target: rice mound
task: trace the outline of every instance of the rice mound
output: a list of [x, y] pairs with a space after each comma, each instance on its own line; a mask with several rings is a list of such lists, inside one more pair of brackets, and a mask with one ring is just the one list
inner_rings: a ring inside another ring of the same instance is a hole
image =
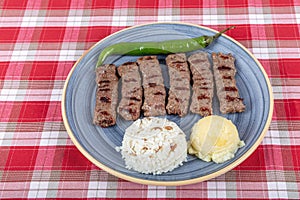
[[159, 174], [170, 171], [183, 164], [187, 157], [187, 144], [185, 134], [175, 123], [163, 118], [147, 117], [148, 118], [139, 119], [126, 129], [121, 148], [117, 146], [117, 150], [120, 150], [123, 158], [125, 160], [126, 168], [131, 169], [146, 174]]

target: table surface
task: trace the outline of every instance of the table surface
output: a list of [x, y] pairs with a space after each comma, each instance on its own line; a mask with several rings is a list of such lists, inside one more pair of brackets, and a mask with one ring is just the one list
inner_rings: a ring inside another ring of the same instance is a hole
[[[300, 199], [300, 66], [300, 1], [291, 1], [271, 0], [267, 1], [255, 0], [211, 1], [206, 3], [193, 0], [158, 1], [108, 0], [91, 1], [69, 0], [62, 1], [48, 0], [2, 0], [0, 4], [0, 83], [1, 87], [0, 104], [0, 198], [97, 198], [101, 199], [112, 198], [164, 199], [172, 197], [180, 199], [213, 198], [243, 199], [248, 198], [277, 198]], [[271, 124], [262, 143], [250, 157], [234, 169], [216, 178], [196, 184], [175, 187], [143, 185], [122, 180], [100, 169], [85, 158], [74, 145], [69, 137], [63, 124], [61, 108], [61, 98], [64, 84], [69, 72], [78, 58], [95, 43], [110, 34], [131, 26], [145, 23], [166, 22], [188, 22], [219, 30], [230, 25], [235, 25], [236, 29], [228, 34], [249, 49], [261, 63], [270, 79], [274, 95], [274, 111]]]

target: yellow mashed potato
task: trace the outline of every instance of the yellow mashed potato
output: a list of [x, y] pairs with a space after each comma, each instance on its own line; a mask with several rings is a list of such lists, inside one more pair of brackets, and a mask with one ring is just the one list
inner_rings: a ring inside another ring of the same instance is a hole
[[192, 131], [190, 138], [188, 150], [189, 154], [195, 155], [199, 158], [207, 162], [213, 161], [216, 163], [221, 163], [233, 158], [235, 153], [236, 153], [237, 149], [245, 145], [243, 141], [240, 140], [236, 126], [229, 120], [225, 118], [220, 116], [212, 115], [201, 119], [193, 126]]

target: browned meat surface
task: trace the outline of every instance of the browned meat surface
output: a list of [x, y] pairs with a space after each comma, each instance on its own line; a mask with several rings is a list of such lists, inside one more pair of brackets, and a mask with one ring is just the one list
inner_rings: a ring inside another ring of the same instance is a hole
[[118, 107], [118, 113], [126, 120], [135, 120], [139, 118], [141, 109], [143, 92], [142, 90], [141, 79], [139, 71], [138, 66], [135, 62], [129, 62], [123, 64], [117, 68], [122, 81], [121, 94], [122, 95], [121, 100]]
[[188, 111], [190, 95], [190, 73], [188, 65], [186, 61], [186, 55], [182, 53], [177, 53], [179, 54], [172, 54], [168, 55], [166, 59], [166, 63], [168, 67], [170, 86], [169, 91], [168, 102], [166, 107], [168, 114], [177, 114], [182, 117], [186, 115]]
[[212, 54], [213, 66], [214, 74], [216, 82], [217, 95], [220, 103], [220, 111], [225, 114], [228, 113], [242, 112], [245, 110], [245, 106], [242, 98], [240, 98], [238, 89], [236, 85], [235, 77], [236, 71], [235, 64], [234, 66], [235, 59], [231, 54], [213, 53]]
[[142, 83], [144, 91], [144, 102], [142, 108], [144, 112], [144, 116], [157, 116], [164, 115], [166, 114], [165, 107], [165, 101], [166, 93], [161, 69], [158, 61], [156, 56], [145, 56], [138, 59], [137, 62], [139, 66], [140, 70], [142, 74]]
[[118, 99], [118, 78], [116, 75], [116, 69], [115, 65], [109, 64], [110, 65], [105, 65], [99, 66], [96, 70], [96, 80], [97, 84], [96, 99], [96, 103], [94, 113], [94, 118], [93, 120], [94, 124], [98, 125], [102, 127], [108, 127], [116, 124], [116, 107]]
[[214, 87], [213, 76], [211, 70], [211, 65], [208, 59], [208, 54], [204, 52], [200, 52], [192, 55], [188, 58], [188, 61], [190, 65], [190, 69], [192, 73], [193, 84], [192, 88], [193, 92], [191, 104], [190, 109], [191, 112], [200, 114], [201, 116], [205, 116], [212, 115], [213, 111], [212, 106], [212, 102], [214, 90], [213, 91]]

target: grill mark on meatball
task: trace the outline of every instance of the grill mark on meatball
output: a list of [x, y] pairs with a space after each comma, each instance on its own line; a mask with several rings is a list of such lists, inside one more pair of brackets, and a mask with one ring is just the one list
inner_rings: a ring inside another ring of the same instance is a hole
[[175, 90], [182, 90], [180, 91], [185, 90], [191, 90], [187, 87], [174, 87]]
[[226, 76], [224, 75], [223, 74], [222, 79], [227, 79], [232, 80], [232, 77], [230, 76]]
[[101, 80], [100, 82], [99, 80], [99, 84], [106, 83], [110, 83], [112, 81], [108, 80]]
[[220, 70], [232, 70], [232, 68], [227, 66], [221, 66], [216, 69]]
[[198, 96], [197, 97], [198, 100], [207, 99], [211, 99], [209, 95], [205, 94], [201, 94]]
[[126, 99], [136, 101], [142, 101], [142, 99], [137, 97], [125, 97]]
[[100, 100], [101, 102], [110, 103], [111, 101], [112, 100], [108, 97], [101, 97]]
[[139, 81], [133, 78], [129, 78], [131, 79], [124, 79], [125, 84], [126, 83], [133, 82], [137, 82]]
[[149, 83], [148, 86], [150, 87], [154, 87], [158, 85], [155, 83]]
[[224, 87], [224, 90], [227, 91], [237, 91], [239, 90], [235, 87]]
[[107, 92], [111, 90], [110, 88], [100, 88], [99, 91], [103, 91]]
[[162, 92], [158, 91], [159, 92], [155, 92], [154, 95], [166, 95]]

